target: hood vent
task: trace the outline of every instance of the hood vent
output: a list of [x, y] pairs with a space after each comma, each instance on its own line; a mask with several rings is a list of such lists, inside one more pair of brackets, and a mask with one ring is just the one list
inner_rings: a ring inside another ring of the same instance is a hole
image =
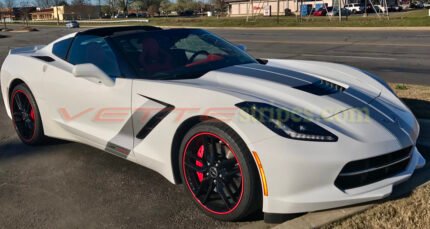
[[345, 88], [341, 86], [331, 82], [325, 80], [321, 80], [310, 84], [299, 86], [293, 88], [300, 90], [316, 95], [320, 96], [324, 95], [328, 95], [336, 93], [342, 92], [346, 89]]

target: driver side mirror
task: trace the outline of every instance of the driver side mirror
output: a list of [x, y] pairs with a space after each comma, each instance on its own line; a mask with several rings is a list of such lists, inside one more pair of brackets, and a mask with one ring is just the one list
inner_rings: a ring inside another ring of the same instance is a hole
[[93, 64], [88, 63], [84, 64], [79, 64], [74, 66], [72, 72], [73, 75], [78, 78], [83, 78], [97, 84], [102, 84], [109, 87], [114, 86], [115, 82], [104, 72], [101, 70], [96, 66]]
[[242, 44], [237, 44], [236, 46], [241, 50], [245, 52], [247, 51], [247, 49], [246, 45]]

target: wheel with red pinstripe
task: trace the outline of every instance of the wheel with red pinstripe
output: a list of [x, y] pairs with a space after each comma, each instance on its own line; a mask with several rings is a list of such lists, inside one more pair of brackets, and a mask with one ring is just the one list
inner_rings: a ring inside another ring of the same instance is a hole
[[184, 137], [181, 145], [180, 164], [182, 180], [185, 185], [186, 190], [200, 209], [208, 215], [219, 220], [232, 221], [240, 220], [261, 209], [262, 195], [258, 172], [250, 152], [242, 139], [230, 128], [220, 122], [212, 121], [207, 121], [199, 124], [192, 128]]
[[46, 138], [44, 134], [43, 129], [42, 123], [38, 107], [34, 98], [29, 88], [24, 84], [20, 84], [15, 87], [12, 92], [10, 96], [10, 101], [9, 101], [13, 124], [18, 135], [22, 142], [31, 145], [35, 145], [40, 144], [44, 142]]

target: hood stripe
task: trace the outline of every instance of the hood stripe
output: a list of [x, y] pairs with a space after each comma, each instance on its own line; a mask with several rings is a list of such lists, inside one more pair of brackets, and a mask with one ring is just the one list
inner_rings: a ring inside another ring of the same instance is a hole
[[[272, 67], [269, 67], [269, 69], [264, 69], [259, 66], [257, 66], [261, 68], [249, 67], [254, 65], [247, 66], [245, 65], [239, 65], [235, 67], [253, 70], [257, 71], [264, 72], [280, 76], [288, 78], [305, 83], [311, 84], [317, 80], [315, 77], [313, 80], [308, 79], [304, 79], [281, 73], [281, 69], [277, 68], [276, 69], [272, 69]], [[273, 71], [276, 70], [277, 70], [277, 72]], [[301, 74], [299, 73], [297, 72], [297, 74]], [[263, 66], [262, 64], [261, 66]], [[265, 65], [264, 67], [266, 67]]]

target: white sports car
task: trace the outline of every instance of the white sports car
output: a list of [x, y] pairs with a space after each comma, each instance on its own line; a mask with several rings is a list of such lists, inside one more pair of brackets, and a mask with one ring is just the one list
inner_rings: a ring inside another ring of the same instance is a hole
[[252, 58], [242, 49], [209, 32], [198, 29], [162, 29], [148, 26], [100, 28], [69, 34], [47, 45], [11, 49], [1, 69], [1, 89], [6, 109], [21, 140], [30, 145], [41, 144], [49, 137], [84, 143], [155, 170], [174, 184], [184, 183], [185, 190], [201, 210], [214, 218], [224, 220], [239, 220], [257, 211], [263, 211], [268, 219], [284, 214], [300, 213], [349, 205], [384, 198], [392, 192], [393, 186], [408, 179], [416, 169], [424, 166], [425, 160], [416, 148], [419, 126], [413, 114], [396, 96], [387, 84], [374, 75], [346, 65], [309, 61], [272, 59], [266, 60]]

